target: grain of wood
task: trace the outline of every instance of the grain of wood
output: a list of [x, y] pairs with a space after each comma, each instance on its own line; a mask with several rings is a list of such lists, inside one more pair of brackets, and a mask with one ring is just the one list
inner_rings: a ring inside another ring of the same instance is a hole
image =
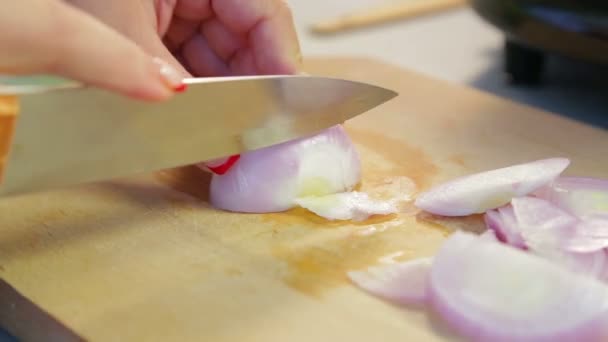
[[[395, 308], [352, 287], [344, 272], [365, 267], [381, 258], [398, 254], [401, 260], [432, 255], [452, 229], [479, 230], [481, 219], [450, 220], [408, 213], [358, 224], [326, 222], [300, 211], [266, 215], [244, 215], [215, 211], [206, 203], [204, 190], [209, 178], [192, 169], [160, 177], [150, 175], [0, 200], [0, 277], [16, 291], [0, 291], [0, 300], [16, 306], [0, 305], [0, 323], [19, 336], [72, 336], [70, 332], [91, 341], [364, 341], [452, 341], [454, 335], [421, 312]], [[547, 157], [562, 156], [573, 159], [567, 174], [608, 178], [608, 132], [454, 84], [438, 81], [410, 71], [364, 59], [338, 58], [306, 61], [308, 72], [374, 83], [398, 91], [401, 96], [351, 121], [345, 125], [363, 157], [363, 186], [395, 177], [409, 177], [421, 190], [458, 175]], [[42, 314], [28, 314], [29, 320], [23, 320], [11, 310], [34, 311]]]

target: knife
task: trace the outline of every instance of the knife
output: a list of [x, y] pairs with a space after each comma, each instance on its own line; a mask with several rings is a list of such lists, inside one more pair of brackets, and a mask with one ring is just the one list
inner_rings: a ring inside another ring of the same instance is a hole
[[0, 78], [0, 188], [0, 196], [47, 190], [60, 187], [123, 177], [192, 164], [254, 150], [310, 135], [345, 121], [369, 110], [397, 96], [393, 91], [369, 84], [328, 77], [275, 75], [269, 76], [195, 78], [185, 79], [189, 90], [161, 103], [142, 102], [96, 88], [88, 87], [66, 80], [41, 77], [25, 78]]

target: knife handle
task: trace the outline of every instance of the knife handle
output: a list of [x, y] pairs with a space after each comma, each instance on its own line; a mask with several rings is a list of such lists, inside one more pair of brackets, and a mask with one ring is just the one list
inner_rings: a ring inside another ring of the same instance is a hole
[[17, 96], [0, 95], [0, 183], [2, 182], [11, 147], [11, 144], [15, 129], [17, 115], [19, 108], [19, 102]]

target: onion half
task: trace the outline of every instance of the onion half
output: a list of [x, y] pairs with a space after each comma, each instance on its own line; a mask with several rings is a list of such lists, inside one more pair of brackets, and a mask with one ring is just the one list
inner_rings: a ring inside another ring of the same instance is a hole
[[352, 142], [344, 130], [342, 126], [335, 126], [316, 135], [243, 154], [238, 161], [223, 175], [214, 174], [210, 185], [210, 202], [214, 207], [228, 211], [250, 213], [261, 213], [285, 211], [297, 205], [296, 198], [315, 196], [322, 196], [351, 190], [359, 183], [361, 176], [359, 157]]

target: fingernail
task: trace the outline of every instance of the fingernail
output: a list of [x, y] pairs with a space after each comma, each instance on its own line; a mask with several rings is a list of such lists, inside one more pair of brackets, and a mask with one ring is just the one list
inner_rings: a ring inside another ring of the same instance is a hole
[[187, 89], [187, 84], [183, 83], [181, 83], [181, 84], [173, 88], [174, 91], [177, 92], [181, 93], [186, 91]]
[[173, 67], [169, 64], [159, 58], [154, 58], [154, 62], [159, 66], [160, 75], [163, 80], [167, 86], [177, 92], [182, 92], [186, 90], [187, 86], [183, 82], [183, 78], [181, 74]]

